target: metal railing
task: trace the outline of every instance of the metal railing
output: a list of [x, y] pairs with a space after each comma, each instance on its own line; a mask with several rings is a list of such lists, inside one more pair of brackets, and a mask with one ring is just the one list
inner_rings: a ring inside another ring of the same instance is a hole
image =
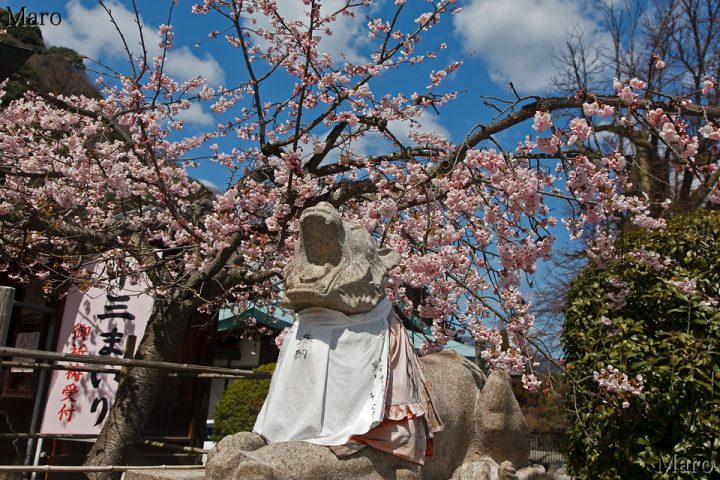
[[[0, 360], [0, 367], [20, 368], [45, 371], [52, 370], [125, 374], [128, 368], [137, 367], [163, 370], [169, 377], [192, 377], [204, 379], [224, 378], [229, 379], [271, 378], [273, 373], [212, 366], [91, 355], [76, 355], [67, 353], [36, 350], [0, 346], [0, 357], [28, 358], [28, 361]], [[47, 473], [95, 472], [112, 471], [121, 472], [139, 470], [198, 470], [203, 469], [204, 465], [192, 465], [122, 466], [115, 465], [105, 466], [14, 465], [0, 465], [0, 472]], [[137, 444], [179, 452], [185, 455], [201, 455], [209, 453], [206, 449], [175, 444], [168, 442], [188, 440], [184, 438], [154, 437], [145, 437], [138, 440]], [[92, 440], [98, 435], [74, 434], [44, 434], [32, 432], [30, 433], [0, 433], [0, 439], [33, 441], [37, 439], [74, 440]]]
[[272, 372], [255, 372], [247, 370], [201, 365], [184, 364], [160, 361], [89, 355], [80, 355], [40, 350], [33, 350], [10, 347], [0, 347], [0, 357], [4, 356], [28, 358], [53, 361], [51, 364], [40, 364], [33, 362], [13, 362], [25, 368], [48, 368], [62, 370], [94, 371], [93, 369], [89, 369], [84, 365], [58, 365], [57, 362], [68, 362], [76, 364], [109, 365], [124, 367], [136, 367], [156, 369], [178, 374], [180, 373], [191, 376], [204, 376], [201, 378], [271, 378]]
[[147, 466], [116, 466], [112, 465], [106, 466], [66, 466], [46, 465], [24, 466], [6, 466], [0, 465], [0, 472], [38, 473], [78, 473], [101, 472], [120, 472], [150, 470], [201, 470], [205, 468], [203, 465], [169, 465]]
[[566, 462], [565, 450], [567, 443], [567, 435], [564, 433], [530, 433], [530, 462], [545, 465], [558, 464], [562, 464]]

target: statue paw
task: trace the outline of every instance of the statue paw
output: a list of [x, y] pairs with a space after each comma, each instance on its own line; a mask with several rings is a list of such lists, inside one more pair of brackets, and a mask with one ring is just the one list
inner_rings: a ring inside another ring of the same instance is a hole
[[228, 446], [232, 446], [232, 448], [247, 451], [254, 451], [267, 445], [263, 438], [258, 434], [251, 432], [241, 432], [225, 438], [220, 442], [228, 441]]
[[245, 452], [254, 451], [266, 445], [261, 436], [251, 432], [241, 432], [237, 434], [224, 437], [208, 454], [208, 459], [206, 467], [206, 478], [213, 480], [226, 480], [233, 477], [231, 476], [235, 466], [247, 459]]
[[491, 457], [484, 457], [479, 459], [465, 462], [454, 473], [451, 480], [540, 480], [544, 474], [544, 467], [537, 465], [532, 465], [519, 470], [516, 470], [512, 462], [508, 461], [504, 461], [499, 466]]
[[273, 469], [269, 465], [250, 460], [240, 463], [235, 469], [233, 473], [232, 480], [277, 480]]
[[419, 480], [421, 477], [419, 472], [407, 469], [397, 469], [396, 472], [395, 480]]
[[451, 479], [452, 480], [493, 480], [498, 477], [493, 476], [493, 471], [497, 469], [497, 464], [491, 459], [483, 459], [479, 460], [466, 462], [456, 469]]
[[514, 467], [512, 462], [508, 461], [503, 461], [500, 465], [498, 469], [498, 480], [518, 480], [518, 476], [516, 474], [516, 470]]

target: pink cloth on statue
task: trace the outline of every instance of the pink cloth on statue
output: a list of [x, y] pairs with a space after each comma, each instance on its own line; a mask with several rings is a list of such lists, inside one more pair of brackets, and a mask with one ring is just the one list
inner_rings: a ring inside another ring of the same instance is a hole
[[434, 433], [443, 429], [442, 424], [435, 411], [430, 396], [430, 386], [423, 374], [422, 370], [403, 325], [393, 312], [389, 319], [390, 344], [388, 385], [385, 406], [385, 415], [382, 423], [364, 434], [353, 436], [349, 442], [344, 445], [330, 448], [339, 456], [351, 455], [368, 445], [374, 448], [419, 464], [424, 464], [424, 458], [429, 452], [429, 444]]

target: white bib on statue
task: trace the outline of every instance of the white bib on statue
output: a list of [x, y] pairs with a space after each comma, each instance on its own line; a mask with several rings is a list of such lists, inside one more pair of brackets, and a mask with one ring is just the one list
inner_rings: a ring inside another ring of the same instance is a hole
[[372, 311], [355, 315], [346, 315], [338, 311], [319, 307], [307, 308], [297, 313], [295, 321], [285, 338], [266, 400], [259, 414], [253, 430], [271, 443], [281, 441], [302, 440], [320, 445], [343, 445], [354, 435], [362, 435], [383, 421], [387, 383], [389, 346], [388, 319], [393, 306], [385, 297]]

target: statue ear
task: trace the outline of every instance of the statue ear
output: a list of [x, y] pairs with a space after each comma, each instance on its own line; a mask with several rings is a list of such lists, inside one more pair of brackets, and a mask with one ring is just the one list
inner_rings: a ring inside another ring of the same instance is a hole
[[388, 271], [389, 271], [395, 267], [400, 263], [401, 259], [400, 255], [393, 249], [389, 248], [383, 248], [378, 250], [378, 255]]
[[283, 267], [283, 278], [286, 283], [289, 275], [294, 267], [292, 260]]

